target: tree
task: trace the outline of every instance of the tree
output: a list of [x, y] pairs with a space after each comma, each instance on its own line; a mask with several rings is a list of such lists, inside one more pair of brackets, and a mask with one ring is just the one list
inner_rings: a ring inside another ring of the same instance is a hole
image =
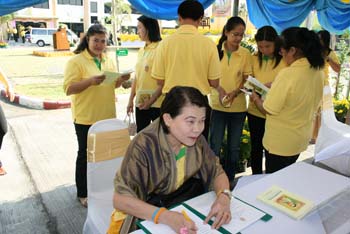
[[122, 23], [125, 19], [130, 19], [131, 9], [130, 5], [123, 0], [112, 0], [111, 11], [112, 28], [113, 30], [112, 35], [113, 33], [113, 39], [116, 45], [116, 41], [118, 43], [116, 40], [116, 33], [120, 31]]

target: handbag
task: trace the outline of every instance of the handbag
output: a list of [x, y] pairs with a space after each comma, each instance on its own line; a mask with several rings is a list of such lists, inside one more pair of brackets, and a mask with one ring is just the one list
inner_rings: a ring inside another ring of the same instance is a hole
[[130, 113], [127, 113], [124, 119], [124, 123], [126, 123], [128, 127], [129, 135], [131, 136], [135, 136], [137, 132], [137, 127], [135, 119], [134, 114]]

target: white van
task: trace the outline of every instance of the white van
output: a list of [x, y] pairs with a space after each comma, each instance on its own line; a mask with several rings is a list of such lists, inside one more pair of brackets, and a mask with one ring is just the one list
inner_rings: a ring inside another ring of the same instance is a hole
[[[49, 44], [53, 46], [53, 33], [57, 32], [57, 28], [31, 28], [29, 34], [26, 36], [29, 41], [36, 44], [40, 47], [42, 47]], [[67, 38], [69, 42], [74, 44], [78, 42], [79, 38], [78, 37], [74, 32], [69, 29], [66, 29], [67, 33]]]

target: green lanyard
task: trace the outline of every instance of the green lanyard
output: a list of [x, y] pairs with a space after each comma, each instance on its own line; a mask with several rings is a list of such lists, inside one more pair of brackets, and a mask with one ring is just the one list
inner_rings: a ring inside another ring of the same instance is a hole
[[93, 59], [98, 69], [101, 71], [101, 63], [102, 59], [101, 58], [101, 62], [97, 57], [93, 57]]

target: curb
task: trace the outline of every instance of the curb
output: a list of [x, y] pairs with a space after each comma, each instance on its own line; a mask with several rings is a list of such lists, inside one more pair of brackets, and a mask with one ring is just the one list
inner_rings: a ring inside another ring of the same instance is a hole
[[[19, 104], [19, 105], [34, 109], [45, 110], [57, 109], [70, 108], [72, 102], [68, 101], [50, 101], [37, 98], [34, 98], [21, 95], [15, 94], [15, 97], [13, 103]], [[10, 102], [9, 98], [6, 95], [5, 89], [1, 89], [1, 96], [3, 97]]]

